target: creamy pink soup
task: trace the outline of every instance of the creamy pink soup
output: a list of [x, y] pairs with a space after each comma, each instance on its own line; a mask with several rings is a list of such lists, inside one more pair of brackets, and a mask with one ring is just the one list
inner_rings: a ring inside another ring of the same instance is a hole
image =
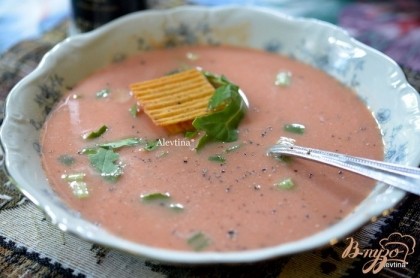
[[[43, 165], [51, 186], [69, 207], [81, 213], [83, 217], [122, 237], [145, 245], [179, 250], [226, 251], [248, 250], [272, 246], [300, 239], [320, 231], [338, 222], [355, 208], [369, 193], [375, 184], [372, 180], [335, 168], [296, 158], [286, 161], [279, 161], [266, 155], [266, 150], [282, 136], [293, 138], [301, 145], [376, 159], [383, 159], [383, 147], [380, 131], [371, 113], [352, 91], [321, 71], [293, 60], [271, 53], [227, 46], [211, 47], [199, 46], [150, 51], [100, 70], [70, 90], [52, 112], [46, 122], [41, 137]], [[160, 77], [178, 68], [199, 67], [216, 74], [223, 74], [244, 91], [249, 101], [249, 110], [239, 126], [239, 138], [237, 142], [209, 144], [199, 152], [194, 150], [195, 141], [182, 135], [168, 136], [163, 129], [156, 127], [146, 115], [140, 111], [135, 118], [129, 111], [136, 103], [129, 90], [129, 84]], [[162, 145], [150, 152], [139, 146], [125, 147], [118, 150], [119, 161], [123, 167], [123, 174], [114, 182], [107, 181], [92, 168], [86, 155], [79, 152], [84, 148], [99, 143], [114, 141], [131, 137], [159, 139]], [[83, 198], [76, 197], [62, 174], [83, 173], [89, 194]], [[178, 209], [172, 209], [166, 201], [146, 202], [140, 197], [152, 193], [170, 194], [170, 202]], [[105, 124], [109, 129], [98, 138], [87, 141], [81, 135], [96, 129]], [[283, 71], [291, 72], [291, 83], [286, 86], [275, 85], [276, 74]], [[306, 127], [303, 135], [285, 131], [284, 124], [297, 123]], [[291, 189], [280, 189], [276, 184], [289, 177], [294, 182]], [[223, 154], [226, 162], [210, 161], [208, 156]], [[201, 234], [202, 245], [196, 248], [191, 237]], [[106, 88], [109, 93], [107, 97], [97, 98], [96, 93]], [[72, 163], [62, 163], [63, 156], [72, 158]]]

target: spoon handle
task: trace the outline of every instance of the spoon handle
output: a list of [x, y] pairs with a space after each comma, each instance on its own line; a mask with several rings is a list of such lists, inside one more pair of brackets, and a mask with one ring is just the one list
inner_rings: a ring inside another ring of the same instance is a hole
[[418, 168], [400, 165], [363, 158], [342, 154], [316, 149], [298, 146], [293, 143], [290, 139], [286, 140], [281, 140], [267, 151], [269, 156], [280, 156], [284, 155], [289, 156], [295, 156], [316, 161], [354, 172], [374, 179], [404, 190], [420, 196], [420, 169]]

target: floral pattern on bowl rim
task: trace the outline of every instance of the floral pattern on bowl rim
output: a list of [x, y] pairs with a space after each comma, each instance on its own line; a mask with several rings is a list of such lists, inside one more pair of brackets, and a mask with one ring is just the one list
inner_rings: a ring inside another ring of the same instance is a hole
[[420, 151], [417, 147], [420, 137], [420, 122], [419, 97], [416, 91], [409, 85], [397, 64], [387, 57], [355, 40], [340, 28], [317, 20], [293, 18], [266, 9], [237, 7], [218, 8], [185, 7], [162, 11], [147, 11], [125, 16], [92, 32], [68, 38], [48, 52], [36, 70], [17, 84], [8, 97], [6, 105], [6, 115], [1, 131], [1, 140], [5, 153], [5, 167], [10, 177], [24, 194], [43, 210], [60, 229], [75, 234], [84, 239], [146, 257], [168, 262], [181, 263], [250, 262], [298, 252], [325, 245], [332, 240], [343, 237], [383, 211], [391, 208], [404, 197], [406, 193], [379, 183], [371, 194], [347, 217], [332, 227], [304, 239], [272, 247], [241, 252], [203, 252], [199, 253], [167, 250], [145, 246], [120, 238], [81, 218], [77, 212], [68, 209], [51, 190], [41, 167], [39, 155], [40, 148], [38, 138], [40, 129], [48, 114], [61, 95], [85, 77], [107, 64], [116, 63], [139, 52], [159, 47], [171, 48], [180, 45], [207, 44], [213, 45], [224, 44], [251, 47], [285, 55], [321, 69], [352, 88], [371, 110], [381, 128], [385, 145], [385, 160], [408, 165], [418, 166], [420, 159]]

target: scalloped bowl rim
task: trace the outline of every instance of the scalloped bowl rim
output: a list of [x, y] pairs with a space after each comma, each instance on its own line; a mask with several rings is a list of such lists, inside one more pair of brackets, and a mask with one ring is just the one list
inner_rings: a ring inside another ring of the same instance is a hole
[[[220, 252], [199, 252], [177, 251], [151, 247], [129, 241], [109, 233], [78, 217], [77, 213], [67, 211], [51, 201], [40, 192], [30, 186], [31, 178], [21, 175], [16, 160], [15, 147], [9, 135], [14, 121], [14, 104], [22, 91], [31, 86], [33, 82], [44, 76], [54, 69], [55, 60], [69, 50], [76, 50], [84, 47], [97, 38], [103, 38], [113, 30], [144, 15], [176, 17], [177, 13], [198, 13], [209, 14], [233, 11], [237, 12], [262, 14], [275, 16], [280, 23], [294, 24], [309, 23], [314, 24], [318, 28], [322, 28], [346, 39], [348, 43], [383, 61], [392, 68], [396, 78], [402, 82], [409, 95], [413, 95], [417, 104], [417, 110], [413, 113], [416, 117], [414, 124], [419, 125], [420, 112], [418, 110], [418, 104], [420, 100], [416, 91], [408, 84], [402, 71], [392, 59], [354, 39], [343, 30], [334, 25], [314, 19], [307, 19], [288, 16], [264, 8], [228, 6], [228, 7], [207, 8], [201, 7], [181, 7], [170, 10], [158, 11], [153, 10], [135, 13], [122, 17], [91, 32], [74, 36], [66, 39], [54, 47], [45, 55], [36, 69], [16, 85], [7, 98], [5, 111], [5, 117], [1, 131], [1, 143], [5, 153], [5, 170], [15, 184], [26, 196], [46, 213], [53, 223], [61, 229], [86, 240], [128, 252], [135, 255], [170, 263], [186, 263], [190, 264], [203, 263], [231, 263], [252, 262], [295, 253], [327, 245], [330, 240], [342, 238], [385, 210], [391, 208], [401, 200], [406, 194], [402, 191], [379, 184], [367, 198], [376, 204], [368, 206], [369, 210], [362, 212], [358, 209], [340, 222], [327, 229], [308, 237], [281, 245], [248, 251], [219, 253]], [[420, 150], [416, 153], [412, 154], [408, 160], [402, 162], [409, 165], [416, 166], [420, 163]], [[76, 220], [78, 224], [73, 226], [70, 220]], [[420, 138], [420, 132], [416, 130], [417, 138]], [[387, 195], [385, 199], [381, 199], [383, 194]]]

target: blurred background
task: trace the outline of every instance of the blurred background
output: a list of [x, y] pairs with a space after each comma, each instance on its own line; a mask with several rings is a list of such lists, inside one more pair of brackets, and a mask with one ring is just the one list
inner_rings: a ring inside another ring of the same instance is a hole
[[[268, 7], [290, 15], [317, 18], [341, 26], [359, 40], [387, 54], [403, 66], [418, 71], [420, 70], [420, 0], [395, 0], [391, 1], [357, 0], [247, 0], [241, 1], [237, 0], [148, 0], [144, 1], [149, 9], [169, 8], [181, 5], [195, 5], [212, 6], [238, 4], [243, 5]], [[101, 1], [97, 0], [18, 0], [0, 0], [0, 55], [18, 43], [24, 40], [35, 40], [58, 25], [64, 22], [69, 22], [72, 15], [72, 1], [87, 2]], [[115, 0], [116, 3], [127, 3], [130, 1], [123, 1]], [[140, 0], [129, 0], [141, 2]], [[101, 0], [106, 2], [111, 0]]]

